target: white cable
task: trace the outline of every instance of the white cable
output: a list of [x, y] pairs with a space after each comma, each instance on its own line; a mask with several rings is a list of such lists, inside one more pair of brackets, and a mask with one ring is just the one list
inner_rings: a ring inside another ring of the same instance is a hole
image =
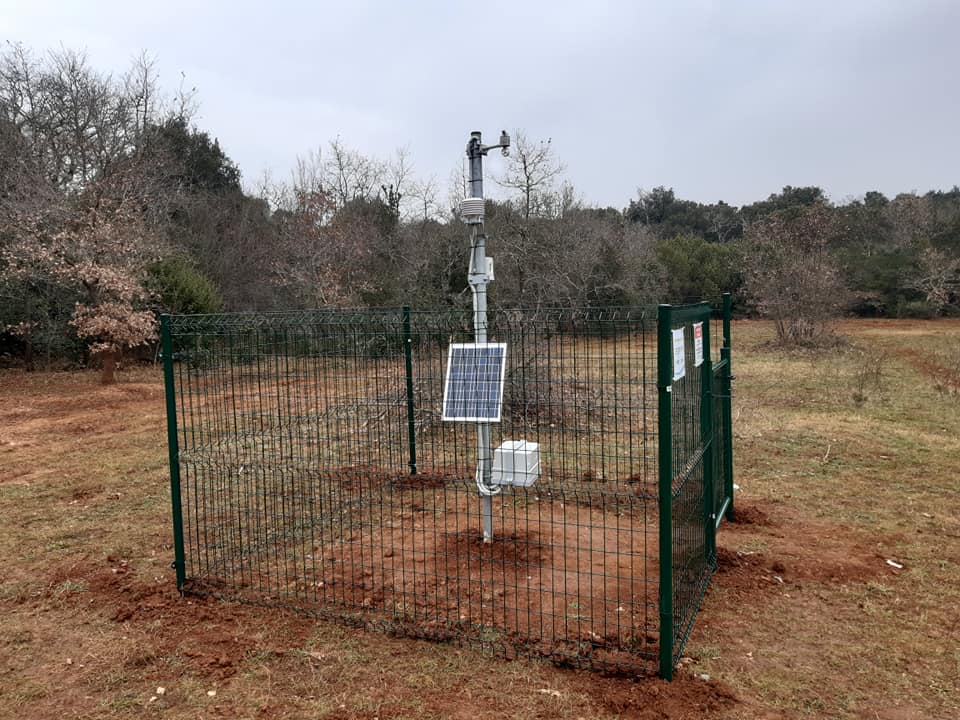
[[483, 481], [481, 468], [479, 463], [476, 471], [475, 480], [478, 490], [481, 495], [490, 497], [498, 495], [502, 492], [502, 486], [497, 485], [493, 487], [487, 486]]

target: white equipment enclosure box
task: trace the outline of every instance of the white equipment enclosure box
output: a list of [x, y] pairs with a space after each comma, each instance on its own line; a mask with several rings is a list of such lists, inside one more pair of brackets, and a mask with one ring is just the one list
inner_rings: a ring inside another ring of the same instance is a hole
[[523, 440], [509, 440], [504, 442], [494, 452], [492, 475], [492, 483], [499, 485], [506, 485], [526, 487], [532, 486], [540, 476], [540, 456], [538, 443], [530, 442]]

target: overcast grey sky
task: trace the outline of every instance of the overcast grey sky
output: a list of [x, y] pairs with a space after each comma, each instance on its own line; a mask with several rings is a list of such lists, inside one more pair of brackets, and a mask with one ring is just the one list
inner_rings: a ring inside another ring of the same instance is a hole
[[418, 177], [434, 175], [445, 185], [460, 160], [469, 131], [478, 128], [492, 142], [502, 128], [523, 128], [531, 138], [551, 138], [570, 179], [589, 203], [624, 207], [639, 187], [673, 186], [678, 196], [703, 201], [725, 200], [735, 205], [763, 198], [785, 185], [820, 184], [835, 201], [876, 188], [887, 193], [950, 187], [960, 182], [960, 4], [957, 0], [900, 2], [643, 2], [626, 0], [477, 2], [431, 1], [212, 2], [165, 0], [151, 2], [0, 0], [0, 36], [40, 51], [62, 45], [88, 51], [92, 66], [120, 73], [141, 49], [157, 57], [163, 84], [173, 89], [183, 73], [200, 94], [199, 126], [217, 137], [251, 183], [266, 170], [285, 177], [297, 158], [337, 137], [362, 153], [385, 156], [401, 145], [409, 148]]

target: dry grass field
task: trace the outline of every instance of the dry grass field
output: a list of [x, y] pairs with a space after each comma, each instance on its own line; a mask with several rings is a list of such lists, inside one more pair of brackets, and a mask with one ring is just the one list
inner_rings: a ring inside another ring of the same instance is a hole
[[0, 581], [0, 718], [591, 718], [853, 718], [867, 720], [944, 719], [960, 717], [960, 321], [847, 321], [838, 330], [849, 341], [829, 351], [786, 353], [770, 349], [771, 327], [758, 321], [734, 324], [735, 452], [738, 522], [724, 525], [718, 537], [719, 564], [675, 682], [604, 676], [533, 661], [509, 661], [452, 646], [366, 633], [275, 609], [178, 596], [174, 586], [162, 378], [153, 367], [123, 371], [116, 386], [101, 387], [96, 373], [0, 373], [0, 550], [6, 560]]

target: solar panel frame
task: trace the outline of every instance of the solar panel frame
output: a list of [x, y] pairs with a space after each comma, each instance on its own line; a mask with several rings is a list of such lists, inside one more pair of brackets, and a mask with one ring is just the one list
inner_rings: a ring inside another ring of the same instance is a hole
[[[490, 422], [495, 424], [501, 421], [506, 362], [506, 343], [451, 343], [448, 347], [447, 369], [444, 387], [442, 414], [442, 421]], [[478, 360], [480, 350], [496, 351], [482, 356], [484, 361], [497, 360], [493, 378], [489, 372], [484, 377], [478, 377], [478, 371], [485, 369]], [[482, 391], [486, 392], [480, 397], [476, 396]], [[464, 383], [472, 383], [465, 388]], [[497, 383], [491, 388], [490, 383]]]

